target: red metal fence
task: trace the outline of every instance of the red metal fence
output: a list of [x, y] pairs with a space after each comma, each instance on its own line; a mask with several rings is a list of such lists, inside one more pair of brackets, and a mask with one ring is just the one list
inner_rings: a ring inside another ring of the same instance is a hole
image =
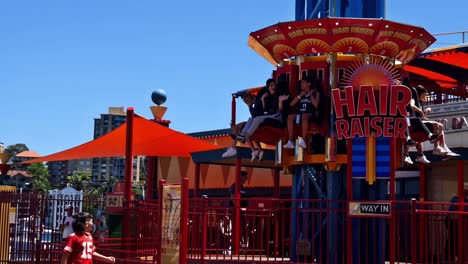
[[[97, 199], [75, 200], [71, 197], [64, 198], [59, 200], [46, 197], [33, 193], [25, 193], [21, 194], [0, 192], [0, 203], [10, 203], [12, 221], [9, 227], [9, 245], [0, 245], [0, 247], [7, 247], [8, 257], [4, 259], [0, 259], [0, 263], [60, 263], [63, 247], [62, 234], [59, 228], [60, 221], [54, 221], [58, 214], [63, 214], [63, 204], [78, 204], [81, 211], [86, 211], [95, 215], [93, 234], [100, 254], [115, 256], [119, 263], [156, 263], [157, 255], [159, 227], [157, 223], [159, 218], [159, 209], [156, 203], [133, 202], [125, 208], [106, 208], [105, 199]], [[128, 237], [122, 239], [121, 230], [122, 216], [128, 216], [132, 224]], [[105, 220], [101, 221], [102, 214], [96, 215], [98, 211], [105, 212]], [[110, 224], [106, 227], [102, 226]]]
[[[239, 203], [246, 208], [233, 208], [227, 199], [201, 198], [189, 200], [189, 215], [185, 235], [182, 228], [181, 239], [187, 238], [187, 263], [256, 263], [260, 262], [279, 263], [388, 263], [392, 253], [396, 263], [468, 263], [468, 212], [468, 207], [452, 206], [456, 211], [449, 211], [450, 204], [442, 203], [407, 201], [399, 201], [392, 205], [392, 217], [353, 217], [348, 215], [348, 202], [342, 201], [270, 199], [252, 199]], [[16, 219], [15, 223], [10, 225], [10, 237], [8, 247], [8, 258], [0, 259], [0, 263], [59, 263], [63, 246], [58, 226], [53, 226], [50, 222], [54, 201], [36, 194], [26, 193], [21, 194], [0, 193], [0, 203], [8, 203], [15, 209]], [[98, 252], [116, 257], [118, 263], [158, 263], [158, 249], [160, 245], [159, 214], [160, 210], [157, 203], [134, 202], [126, 209], [118, 211], [107, 210], [110, 216], [129, 216], [131, 224], [130, 235], [123, 238], [119, 231], [119, 221], [110, 224], [108, 232], [112, 238], [97, 238]], [[80, 201], [81, 209], [87, 211], [94, 212], [99, 209], [106, 209], [106, 203], [101, 199]], [[389, 222], [393, 219], [396, 223], [395, 238], [392, 251], [390, 235]], [[239, 234], [234, 231], [235, 221], [239, 221]]]

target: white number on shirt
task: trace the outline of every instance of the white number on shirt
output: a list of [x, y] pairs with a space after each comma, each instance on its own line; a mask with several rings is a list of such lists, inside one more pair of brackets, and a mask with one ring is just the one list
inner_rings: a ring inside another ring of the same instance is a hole
[[92, 259], [93, 247], [93, 243], [89, 241], [84, 241], [86, 242], [82, 242], [83, 250], [82, 252], [81, 259]]

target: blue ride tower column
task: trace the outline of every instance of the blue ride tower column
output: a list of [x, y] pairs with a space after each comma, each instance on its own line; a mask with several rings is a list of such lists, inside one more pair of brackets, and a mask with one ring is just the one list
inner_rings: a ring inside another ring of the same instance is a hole
[[[292, 186], [292, 199], [322, 199], [326, 201], [320, 206], [327, 206], [331, 212], [327, 216], [323, 224], [327, 238], [324, 242], [327, 246], [320, 249], [315, 256], [315, 261], [325, 263], [340, 263], [344, 259], [336, 254], [344, 254], [345, 249], [340, 248], [341, 243], [337, 239], [337, 233], [342, 233], [345, 227], [339, 224], [344, 215], [330, 209], [344, 205], [331, 201], [346, 200], [346, 169], [344, 165], [339, 170], [327, 170], [321, 173], [311, 164], [295, 165]], [[385, 0], [296, 0], [295, 17], [296, 21], [330, 17], [379, 18], [385, 18]], [[353, 177], [353, 200], [384, 200], [387, 192], [386, 185], [388, 178], [382, 173], [388, 169], [390, 161], [385, 148], [381, 148], [388, 145], [387, 139], [377, 139], [377, 152], [384, 153], [377, 158], [377, 181], [370, 186], [361, 176], [366, 174], [365, 160], [366, 140], [353, 140], [352, 148], [353, 164], [353, 175], [356, 174], [357, 178]], [[306, 234], [296, 223], [303, 221], [310, 220], [311, 216], [303, 216], [298, 209], [310, 208], [314, 211], [313, 205], [305, 202], [293, 202], [292, 223], [292, 238], [291, 261], [303, 261], [308, 259], [298, 257], [296, 253], [296, 237], [305, 236], [309, 241], [314, 239], [315, 234]], [[370, 258], [376, 260], [376, 263], [382, 263], [385, 259], [384, 248], [378, 247], [369, 251], [353, 242], [353, 263], [358, 263], [359, 256], [371, 254]], [[364, 238], [362, 234], [353, 231], [353, 241], [367, 241], [376, 245], [378, 241], [384, 240], [385, 234], [382, 227], [386, 223], [381, 219], [371, 219], [367, 224], [374, 226], [380, 232], [371, 238]], [[336, 69], [331, 62], [329, 84], [330, 88], [336, 88]], [[334, 126], [330, 125], [331, 134], [327, 141], [335, 141], [330, 150], [333, 155], [337, 153], [337, 146], [335, 137]], [[357, 230], [360, 224], [359, 220], [353, 220], [353, 230]], [[334, 124], [333, 113], [329, 124]], [[360, 164], [364, 160], [364, 167]]]
[[295, 17], [297, 21], [311, 19], [327, 17], [344, 17], [367, 18], [385, 18], [385, 0], [296, 0], [296, 13]]

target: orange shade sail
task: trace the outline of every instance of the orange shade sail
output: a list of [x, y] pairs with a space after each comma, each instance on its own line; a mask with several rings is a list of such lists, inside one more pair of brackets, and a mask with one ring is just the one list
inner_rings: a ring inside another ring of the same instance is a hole
[[[139, 116], [135, 115], [133, 122], [133, 148], [132, 155], [137, 156], [166, 156], [189, 157], [190, 153], [210, 150], [219, 149], [220, 147], [202, 140], [194, 138], [151, 121]], [[120, 157], [125, 155], [126, 131], [127, 123], [124, 124], [107, 134], [101, 137], [78, 146], [59, 152], [39, 158], [26, 161], [25, 163], [32, 163], [48, 161], [54, 161], [84, 159], [106, 157]]]

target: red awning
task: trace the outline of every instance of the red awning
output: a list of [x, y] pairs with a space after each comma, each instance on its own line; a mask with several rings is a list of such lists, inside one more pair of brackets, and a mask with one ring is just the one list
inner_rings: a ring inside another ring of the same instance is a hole
[[404, 66], [404, 70], [412, 74], [410, 79], [421, 81], [432, 82], [443, 88], [454, 88], [468, 84], [468, 43], [459, 45], [435, 49], [429, 50], [421, 54], [407, 65]]
[[[133, 122], [133, 156], [166, 156], [189, 157], [191, 152], [197, 152], [217, 149], [220, 147], [204, 141], [194, 138], [141, 117], [135, 115]], [[71, 160], [104, 157], [116, 157], [125, 156], [126, 128], [126, 122], [119, 127], [107, 134], [101, 137], [78, 146], [59, 152], [39, 158], [23, 162], [30, 163], [50, 161]]]

